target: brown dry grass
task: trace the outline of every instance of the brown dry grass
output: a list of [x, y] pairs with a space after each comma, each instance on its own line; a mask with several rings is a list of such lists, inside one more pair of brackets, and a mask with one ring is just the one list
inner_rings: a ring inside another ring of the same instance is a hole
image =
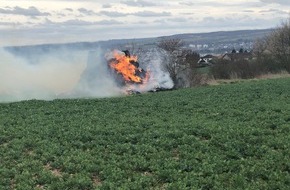
[[279, 73], [274, 74], [272, 73], [264, 74], [259, 76], [252, 79], [240, 79], [233, 75], [231, 78], [232, 79], [212, 79], [208, 80], [207, 84], [210, 85], [218, 85], [222, 84], [235, 83], [243, 81], [254, 80], [274, 79], [281, 78], [286, 78], [290, 77], [290, 73], [289, 73], [286, 71], [282, 71]]
[[96, 186], [100, 186], [102, 183], [101, 179], [96, 175], [93, 175], [92, 180], [93, 180], [93, 184], [96, 188]]
[[62, 177], [61, 171], [58, 169], [56, 169], [52, 168], [50, 164], [49, 163], [44, 166], [45, 169], [50, 171], [54, 176], [58, 177]]

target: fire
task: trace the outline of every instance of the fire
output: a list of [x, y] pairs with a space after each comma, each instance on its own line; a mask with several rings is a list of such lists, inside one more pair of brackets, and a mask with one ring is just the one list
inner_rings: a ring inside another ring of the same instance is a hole
[[137, 74], [140, 73], [143, 71], [140, 67], [139, 69], [139, 65], [137, 61], [137, 56], [133, 56], [121, 54], [118, 52], [114, 52], [113, 57], [114, 55], [114, 61], [113, 61], [109, 64], [111, 68], [115, 69], [116, 72], [121, 74], [126, 82], [142, 83], [143, 81], [143, 80], [140, 75]]

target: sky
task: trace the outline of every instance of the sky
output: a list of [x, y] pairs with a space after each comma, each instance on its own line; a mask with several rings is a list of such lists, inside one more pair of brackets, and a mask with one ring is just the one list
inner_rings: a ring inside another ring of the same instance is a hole
[[246, 29], [260, 29], [277, 27], [281, 22], [290, 17], [290, 0], [199, 0], [96, 0], [0, 0], [0, 47], [6, 46], [44, 44], [53, 43], [84, 42], [93, 42], [102, 40], [119, 39], [133, 39], [147, 37], [154, 37], [184, 33], [194, 33], [220, 31], [228, 31]]

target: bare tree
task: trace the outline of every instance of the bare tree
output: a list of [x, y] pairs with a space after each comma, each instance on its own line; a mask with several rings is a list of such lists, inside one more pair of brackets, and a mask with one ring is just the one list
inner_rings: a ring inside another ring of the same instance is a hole
[[268, 41], [267, 43], [267, 37], [263, 37], [265, 38], [260, 38], [255, 41], [253, 48], [253, 53], [259, 58], [264, 54], [266, 53], [268, 44], [267, 45]]
[[269, 35], [268, 40], [268, 45], [267, 47], [269, 50], [273, 55], [278, 62], [289, 72], [290, 72], [290, 18], [289, 18], [284, 22], [282, 23], [280, 27], [278, 27]]
[[281, 25], [273, 30], [270, 34], [263, 38], [257, 40], [254, 44], [253, 52], [256, 56], [256, 61], [264, 71], [262, 72], [269, 72], [273, 73], [277, 72], [281, 72], [281, 70], [285, 70], [289, 72], [290, 72], [290, 16], [286, 21], [281, 23]]
[[167, 39], [163, 38], [157, 45], [158, 47], [166, 51], [168, 58], [165, 62], [164, 66], [165, 70], [169, 72], [171, 78], [173, 81], [175, 89], [178, 81], [178, 77], [177, 76], [179, 72], [180, 69], [178, 63], [178, 55], [179, 51], [183, 45], [183, 42], [179, 39]]
[[184, 44], [181, 39], [173, 39], [171, 38], [167, 39], [163, 38], [158, 44], [158, 48], [159, 47], [172, 54], [174, 52], [180, 49]]
[[165, 62], [164, 66], [166, 70], [167, 71], [168, 71], [174, 83], [174, 88], [177, 88], [187, 86], [191, 86], [191, 81], [194, 77], [193, 76], [197, 73], [193, 72], [196, 70], [198, 60], [200, 59], [200, 55], [192, 50], [182, 49], [183, 44], [182, 40], [178, 39], [163, 39], [158, 43], [158, 47], [166, 51], [168, 56], [168, 60]]

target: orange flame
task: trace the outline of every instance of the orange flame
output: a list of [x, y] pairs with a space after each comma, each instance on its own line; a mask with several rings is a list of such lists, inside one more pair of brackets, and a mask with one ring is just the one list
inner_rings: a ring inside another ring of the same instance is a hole
[[117, 60], [111, 63], [110, 62], [110, 67], [114, 69], [119, 73], [122, 74], [123, 78], [128, 82], [132, 81], [137, 83], [141, 83], [142, 82], [142, 78], [138, 76], [136, 76], [136, 69], [138, 69], [136, 66], [131, 63], [132, 62], [136, 62], [137, 60], [137, 56], [131, 56], [129, 57], [122, 54], [117, 53], [119, 52], [114, 52], [114, 58]]

